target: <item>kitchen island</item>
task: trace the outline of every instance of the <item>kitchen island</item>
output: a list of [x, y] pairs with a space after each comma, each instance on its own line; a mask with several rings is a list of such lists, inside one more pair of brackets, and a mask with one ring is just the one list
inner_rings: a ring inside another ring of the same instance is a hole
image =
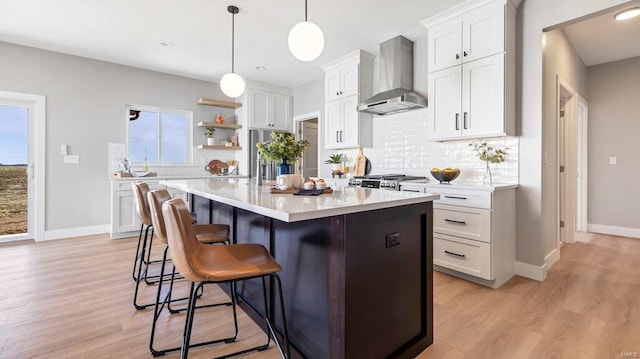
[[[432, 224], [432, 202], [438, 195], [357, 188], [348, 188], [318, 196], [304, 196], [271, 193], [269, 186], [257, 186], [249, 179], [203, 179], [199, 180], [166, 180], [160, 184], [191, 194], [191, 207], [197, 214], [199, 223], [226, 223], [232, 227], [232, 242], [237, 243], [258, 243], [264, 245], [282, 266], [281, 274], [291, 344], [301, 356], [312, 358], [413, 358], [433, 343]], [[242, 301], [257, 312], [263, 312], [260, 280], [250, 280], [237, 287]], [[282, 329], [277, 296], [270, 295], [269, 309], [278, 329]]]

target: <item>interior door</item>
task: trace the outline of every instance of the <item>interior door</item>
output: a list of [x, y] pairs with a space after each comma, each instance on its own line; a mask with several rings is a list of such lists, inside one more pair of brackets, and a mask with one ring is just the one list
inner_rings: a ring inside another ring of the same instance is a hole
[[318, 128], [317, 119], [303, 121], [301, 124], [301, 139], [307, 140], [310, 144], [306, 151], [304, 152], [301, 163], [301, 173], [305, 178], [312, 177], [318, 177], [318, 152], [319, 148], [318, 143]]
[[0, 170], [2, 174], [0, 181], [0, 242], [28, 239], [44, 239], [44, 131], [45, 97], [41, 96], [0, 91]]

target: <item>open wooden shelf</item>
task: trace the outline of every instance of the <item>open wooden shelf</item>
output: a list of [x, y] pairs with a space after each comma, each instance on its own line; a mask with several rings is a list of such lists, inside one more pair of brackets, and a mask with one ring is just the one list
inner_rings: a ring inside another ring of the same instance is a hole
[[212, 122], [202, 121], [197, 123], [198, 128], [199, 127], [210, 127], [228, 129], [238, 129], [242, 128], [242, 125], [236, 124], [218, 123]]
[[198, 144], [197, 149], [212, 150], [242, 150], [242, 146], [234, 146], [214, 145], [199, 145]]
[[213, 99], [207, 98], [199, 98], [197, 104], [201, 105], [205, 105], [225, 108], [236, 109], [242, 107], [242, 103], [232, 102]]

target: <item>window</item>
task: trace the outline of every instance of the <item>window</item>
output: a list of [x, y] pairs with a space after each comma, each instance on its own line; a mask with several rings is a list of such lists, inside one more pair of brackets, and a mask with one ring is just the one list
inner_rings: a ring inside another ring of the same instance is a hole
[[191, 165], [192, 129], [192, 111], [167, 109], [133, 105], [127, 107], [128, 121], [128, 156], [132, 164], [137, 165], [146, 162], [151, 165]]

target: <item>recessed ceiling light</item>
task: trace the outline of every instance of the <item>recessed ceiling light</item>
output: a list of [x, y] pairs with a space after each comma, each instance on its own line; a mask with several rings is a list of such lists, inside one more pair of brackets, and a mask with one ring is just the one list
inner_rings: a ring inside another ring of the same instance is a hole
[[166, 41], [161, 41], [160, 44], [161, 46], [166, 47], [172, 47], [173, 45], [173, 43]]
[[265, 66], [256, 66], [255, 69], [259, 71], [263, 71], [267, 69], [266, 68]]
[[625, 20], [630, 19], [639, 15], [640, 15], [640, 10], [639, 6], [634, 8], [628, 9], [618, 13], [614, 16], [615, 20], [621, 21]]

